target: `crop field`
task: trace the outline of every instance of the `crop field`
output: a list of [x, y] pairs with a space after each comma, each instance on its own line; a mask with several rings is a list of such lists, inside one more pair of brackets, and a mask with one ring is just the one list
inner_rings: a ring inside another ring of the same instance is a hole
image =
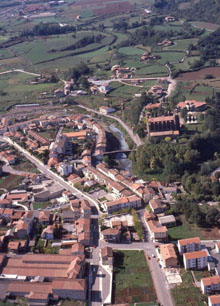
[[203, 29], [210, 31], [214, 31], [218, 29], [219, 27], [219, 25], [217, 24], [210, 23], [197, 21], [194, 21], [190, 23], [195, 27]]
[[192, 277], [191, 272], [190, 272], [183, 269], [181, 271], [182, 283], [171, 290], [175, 303], [176, 306], [183, 306], [187, 305], [194, 306], [203, 306], [206, 299], [201, 293], [200, 290], [193, 285], [193, 281]]
[[219, 78], [220, 76], [220, 67], [209, 67], [197, 71], [191, 72], [187, 72], [183, 74], [180, 74], [177, 79], [180, 80], [186, 81], [191, 80], [199, 80], [206, 79], [204, 78], [208, 75], [212, 75], [215, 78]]
[[149, 268], [146, 262], [146, 259], [143, 251], [118, 251], [114, 253], [115, 258], [114, 262], [113, 281], [113, 298], [114, 304], [129, 303], [150, 302], [152, 303], [156, 301], [156, 296]]

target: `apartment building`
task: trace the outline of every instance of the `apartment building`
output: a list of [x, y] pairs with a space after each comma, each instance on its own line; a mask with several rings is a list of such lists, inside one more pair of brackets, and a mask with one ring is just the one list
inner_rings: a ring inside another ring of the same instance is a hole
[[193, 237], [195, 238], [191, 238], [178, 240], [178, 242], [177, 244], [180, 255], [183, 255], [183, 253], [187, 253], [191, 252], [200, 251], [201, 249], [201, 242], [199, 237]]
[[211, 295], [213, 296], [209, 296], [208, 299], [208, 306], [220, 306], [220, 295]]
[[203, 251], [198, 251], [194, 252], [186, 253], [183, 254], [183, 258], [184, 266], [186, 270], [191, 269], [202, 269], [207, 267], [208, 263], [208, 255], [206, 250], [201, 250]]
[[140, 208], [142, 204], [142, 199], [135, 195], [132, 195], [128, 197], [123, 197], [118, 199], [114, 201], [108, 202], [105, 205], [105, 207], [108, 213], [110, 213], [126, 208]]
[[220, 277], [219, 275], [215, 275], [211, 277], [203, 278], [201, 280], [201, 289], [203, 293], [203, 294], [207, 294], [214, 293], [220, 291]]

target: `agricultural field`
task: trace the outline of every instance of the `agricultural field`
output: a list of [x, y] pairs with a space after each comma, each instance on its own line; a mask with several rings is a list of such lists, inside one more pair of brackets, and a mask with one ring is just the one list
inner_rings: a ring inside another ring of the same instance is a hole
[[203, 306], [205, 301], [206, 301], [206, 297], [201, 294], [200, 290], [193, 285], [193, 281], [192, 277], [191, 272], [181, 269], [181, 277], [183, 282], [179, 285], [172, 289], [171, 290], [172, 295], [176, 306], [183, 306], [187, 305], [198, 306]]
[[214, 31], [218, 29], [219, 27], [219, 25], [211, 23], [197, 21], [193, 21], [192, 23], [191, 21], [192, 26], [195, 26], [193, 27], [204, 29], [208, 31]]
[[54, 90], [59, 85], [52, 83], [39, 84], [31, 85], [30, 82], [35, 78], [32, 76], [24, 73], [12, 72], [14, 73], [5, 74], [0, 76], [0, 93], [1, 97], [0, 110], [1, 112], [5, 110], [8, 106], [18, 103], [22, 104], [27, 103], [39, 101], [40, 103], [39, 95], [43, 92], [47, 92], [52, 95]]
[[143, 251], [118, 251], [114, 253], [115, 260], [114, 260], [113, 283], [113, 300], [114, 304], [128, 303], [132, 303], [149, 302], [154, 303], [156, 300], [156, 296], [149, 268], [148, 268], [145, 256]]
[[203, 80], [208, 75], [212, 75], [214, 79], [215, 78], [219, 78], [220, 76], [220, 67], [207, 67], [209, 68], [204, 68], [200, 70], [191, 72], [187, 72], [178, 76], [177, 80], [185, 81], [196, 80]]

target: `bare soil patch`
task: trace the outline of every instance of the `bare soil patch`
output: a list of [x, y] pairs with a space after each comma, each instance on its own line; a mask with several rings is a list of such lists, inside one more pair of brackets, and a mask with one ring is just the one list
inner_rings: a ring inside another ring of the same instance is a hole
[[220, 67], [209, 67], [196, 71], [192, 72], [188, 72], [181, 74], [177, 77], [177, 80], [186, 81], [197, 80], [201, 80], [205, 79], [206, 75], [211, 75], [215, 78], [216, 78], [220, 77]]

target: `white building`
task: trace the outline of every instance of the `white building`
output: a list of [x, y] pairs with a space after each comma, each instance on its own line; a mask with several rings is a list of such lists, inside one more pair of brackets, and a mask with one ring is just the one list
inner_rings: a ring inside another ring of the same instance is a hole
[[201, 249], [201, 242], [199, 237], [193, 237], [195, 238], [191, 238], [178, 240], [178, 242], [177, 244], [180, 255], [183, 255], [183, 253], [187, 253], [191, 252], [200, 251]]
[[99, 109], [100, 113], [105, 114], [106, 114], [110, 113], [115, 112], [115, 108], [113, 108], [105, 106], [101, 106]]
[[205, 294], [210, 294], [211, 292], [213, 293], [219, 291], [220, 291], [220, 276], [216, 275], [215, 275], [211, 277], [202, 278], [201, 281], [201, 289], [204, 295]]
[[208, 306], [220, 306], [220, 295], [211, 295], [213, 296], [209, 296], [208, 299]]
[[72, 173], [72, 165], [64, 163], [61, 163], [58, 167], [58, 172], [59, 172], [61, 176], [67, 176]]
[[191, 269], [202, 269], [207, 267], [208, 263], [208, 255], [206, 250], [201, 250], [203, 251], [198, 251], [194, 252], [186, 253], [183, 254], [183, 258], [184, 266], [186, 270]]

